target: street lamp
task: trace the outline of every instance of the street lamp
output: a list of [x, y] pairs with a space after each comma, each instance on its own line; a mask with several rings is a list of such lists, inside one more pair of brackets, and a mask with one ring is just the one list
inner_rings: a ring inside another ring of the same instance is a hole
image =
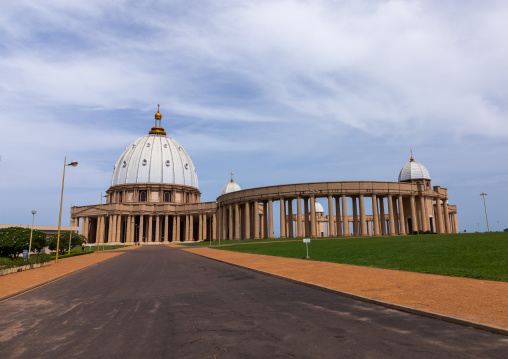
[[500, 229], [500, 221], [499, 220], [495, 222], [499, 223], [498, 224], [498, 231], [501, 232]]
[[33, 216], [31, 230], [29, 246], [28, 255], [28, 259], [30, 256], [32, 240], [33, 229], [34, 221], [34, 217], [37, 212], [35, 211], [37, 210], [32, 210], [31, 212]]
[[479, 232], [479, 223], [477, 221], [478, 230], [478, 234]]
[[63, 196], [64, 185], [65, 171], [65, 167], [68, 166], [77, 167], [78, 163], [79, 162], [75, 161], [70, 162], [72, 163], [66, 164], [66, 156], [64, 159], [63, 176], [62, 181], [61, 198], [59, 216], [58, 232], [57, 237], [57, 241], [56, 254], [55, 263], [58, 263], [59, 242], [60, 237], [61, 221], [62, 208]]
[[488, 221], [487, 211], [486, 209], [485, 196], [488, 194], [487, 193], [483, 193], [483, 192], [479, 195], [483, 196], [484, 205], [486, 218], [487, 228], [488, 232], [490, 232]]

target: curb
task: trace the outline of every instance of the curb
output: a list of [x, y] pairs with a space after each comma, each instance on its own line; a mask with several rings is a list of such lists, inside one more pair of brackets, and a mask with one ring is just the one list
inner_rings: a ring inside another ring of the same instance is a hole
[[[92, 267], [101, 263], [105, 261], [117, 257], [115, 256], [116, 257], [107, 258], [99, 262], [88, 265], [82, 268], [77, 269], [73, 271], [69, 272], [48, 280], [34, 285], [23, 289], [13, 293], [8, 294], [2, 297], [0, 297], [0, 302], [2, 302], [6, 300], [32, 290], [63, 278], [83, 270]], [[120, 253], [123, 254], [124, 252]]]
[[305, 282], [264, 271], [214, 258], [212, 258], [190, 251], [186, 251], [189, 253], [230, 265], [248, 270], [275, 278], [302, 285], [312, 288], [350, 298], [377, 305], [396, 310], [440, 320], [469, 327], [483, 330], [502, 335], [508, 336], [508, 329], [487, 325], [458, 318], [439, 314], [391, 303], [378, 300], [366, 297], [321, 286]]

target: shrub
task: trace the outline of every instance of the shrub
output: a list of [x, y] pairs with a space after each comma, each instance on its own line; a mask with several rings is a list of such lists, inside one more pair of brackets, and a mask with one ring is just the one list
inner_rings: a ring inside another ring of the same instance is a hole
[[[7, 227], [9, 228], [0, 229], [0, 257], [5, 257], [16, 258], [25, 250], [29, 250], [29, 246], [31, 229], [27, 228], [13, 227]], [[47, 244], [46, 236], [44, 232], [37, 230], [33, 230], [32, 243], [31, 249], [38, 254]]]
[[[59, 254], [63, 254], [67, 253], [69, 246], [69, 232], [60, 234], [59, 249]], [[76, 246], [80, 246], [87, 241], [85, 236], [77, 234], [78, 233], [71, 232], [71, 248]], [[50, 250], [56, 250], [57, 244], [57, 235], [54, 235], [48, 238], [48, 246]]]

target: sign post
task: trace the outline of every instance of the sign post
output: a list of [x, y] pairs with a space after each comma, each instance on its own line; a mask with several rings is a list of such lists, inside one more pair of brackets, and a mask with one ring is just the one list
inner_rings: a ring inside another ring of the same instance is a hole
[[303, 241], [306, 245], [306, 253], [307, 251], [306, 259], [310, 259], [308, 251], [308, 243], [310, 243], [310, 238], [304, 238]]

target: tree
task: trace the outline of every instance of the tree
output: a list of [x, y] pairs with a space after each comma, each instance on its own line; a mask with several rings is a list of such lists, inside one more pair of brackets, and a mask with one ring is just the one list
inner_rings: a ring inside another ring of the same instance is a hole
[[[65, 233], [61, 233], [60, 235], [59, 250], [59, 254], [63, 254], [67, 253], [69, 246], [69, 232]], [[85, 236], [77, 234], [78, 233], [71, 232], [71, 248], [76, 246], [80, 246], [88, 241]], [[50, 250], [56, 250], [57, 244], [57, 235], [54, 235], [48, 238], [48, 246]]]
[[[9, 228], [0, 229], [0, 257], [9, 257], [16, 258], [25, 250], [29, 250], [29, 246], [31, 229], [18, 227], [7, 227]], [[40, 252], [47, 244], [46, 235], [44, 232], [37, 230], [33, 230], [31, 249], [35, 252]]]
[[508, 228], [506, 228], [505, 227], [504, 232], [508, 232]]

